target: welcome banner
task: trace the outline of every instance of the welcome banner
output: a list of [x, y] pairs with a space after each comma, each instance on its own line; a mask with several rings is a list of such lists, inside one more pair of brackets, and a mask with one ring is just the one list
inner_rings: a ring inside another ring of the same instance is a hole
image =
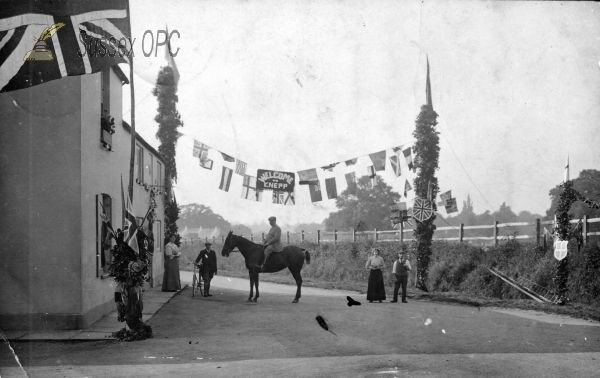
[[290, 192], [294, 192], [295, 182], [295, 174], [291, 172], [285, 172], [259, 169], [257, 172], [257, 190], [270, 190]]

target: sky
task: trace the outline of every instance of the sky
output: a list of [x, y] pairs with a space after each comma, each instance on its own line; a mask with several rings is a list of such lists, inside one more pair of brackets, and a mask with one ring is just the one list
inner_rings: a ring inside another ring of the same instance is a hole
[[[415, 120], [425, 100], [426, 59], [429, 60], [434, 110], [439, 114], [440, 152], [438, 177], [441, 192], [451, 190], [460, 207], [469, 194], [476, 213], [497, 210], [504, 201], [517, 213], [524, 210], [544, 215], [550, 205], [549, 190], [561, 182], [568, 154], [572, 179], [583, 169], [600, 169], [598, 126], [600, 118], [600, 4], [588, 2], [483, 2], [316, 1], [130, 1], [135, 54], [134, 72], [137, 133], [157, 148], [157, 99], [151, 93], [161, 66], [166, 66], [164, 45], [147, 57], [152, 45], [149, 29], [156, 39], [157, 30], [178, 30], [171, 43], [180, 75], [177, 108], [184, 123], [176, 152], [178, 176], [175, 191], [179, 204], [200, 203], [208, 206], [232, 223], [261, 223], [274, 214], [281, 225], [322, 221], [336, 208], [334, 199], [311, 203], [307, 186], [297, 186], [295, 207], [241, 199], [242, 176], [234, 174], [229, 193], [219, 189], [222, 166], [236, 167], [215, 154], [213, 171], [201, 168], [192, 154], [194, 139], [213, 147], [211, 154], [221, 151], [247, 162], [250, 175], [260, 168], [294, 172], [360, 157], [354, 170], [362, 177], [371, 163], [367, 154], [412, 142]], [[415, 174], [395, 177], [388, 163], [381, 177], [399, 193], [403, 193], [406, 178], [412, 182]], [[351, 171], [342, 163], [331, 173], [318, 169], [320, 178], [337, 177], [338, 193], [345, 189], [344, 173]], [[123, 119], [130, 123], [130, 85], [123, 86]]]

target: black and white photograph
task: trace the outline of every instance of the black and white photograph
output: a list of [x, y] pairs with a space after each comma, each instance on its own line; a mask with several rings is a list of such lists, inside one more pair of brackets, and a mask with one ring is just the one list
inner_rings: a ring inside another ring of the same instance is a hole
[[600, 3], [547, 1], [251, 0], [0, 0], [0, 378], [215, 377], [557, 377], [597, 377], [600, 365]]

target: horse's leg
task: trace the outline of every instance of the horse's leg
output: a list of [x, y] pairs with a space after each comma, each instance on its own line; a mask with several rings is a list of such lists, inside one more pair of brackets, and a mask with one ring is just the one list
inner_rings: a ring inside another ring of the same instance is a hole
[[256, 294], [253, 300], [256, 303], [259, 296], [259, 273], [257, 270], [255, 273], [255, 278], [254, 280], [256, 288]]
[[247, 298], [247, 302], [251, 302], [252, 301], [253, 291], [253, 274], [252, 270], [249, 270], [250, 288], [250, 294], [248, 300]]
[[301, 296], [301, 286], [303, 281], [301, 275], [300, 271], [292, 270], [291, 267], [289, 269], [293, 276], [295, 280], [297, 285], [297, 289], [296, 296], [292, 303], [298, 303], [299, 300]]

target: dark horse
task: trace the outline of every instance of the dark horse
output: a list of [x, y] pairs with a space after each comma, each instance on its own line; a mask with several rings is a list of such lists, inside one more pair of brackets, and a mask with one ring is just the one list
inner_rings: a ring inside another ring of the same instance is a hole
[[[225, 240], [222, 252], [222, 256], [227, 257], [237, 247], [245, 259], [246, 266], [249, 271], [250, 283], [250, 294], [247, 302], [256, 302], [259, 295], [258, 285], [259, 281], [260, 265], [264, 256], [263, 245], [254, 243], [240, 236], [234, 234], [230, 231]], [[285, 246], [282, 252], [275, 252], [270, 254], [266, 262], [265, 267], [266, 273], [273, 273], [288, 268], [296, 281], [297, 287], [296, 296], [292, 303], [297, 303], [301, 295], [301, 290], [302, 280], [300, 272], [306, 259], [308, 265], [310, 262], [310, 256], [309, 252], [302, 248], [292, 245]], [[256, 295], [252, 300], [254, 285], [256, 288]]]

